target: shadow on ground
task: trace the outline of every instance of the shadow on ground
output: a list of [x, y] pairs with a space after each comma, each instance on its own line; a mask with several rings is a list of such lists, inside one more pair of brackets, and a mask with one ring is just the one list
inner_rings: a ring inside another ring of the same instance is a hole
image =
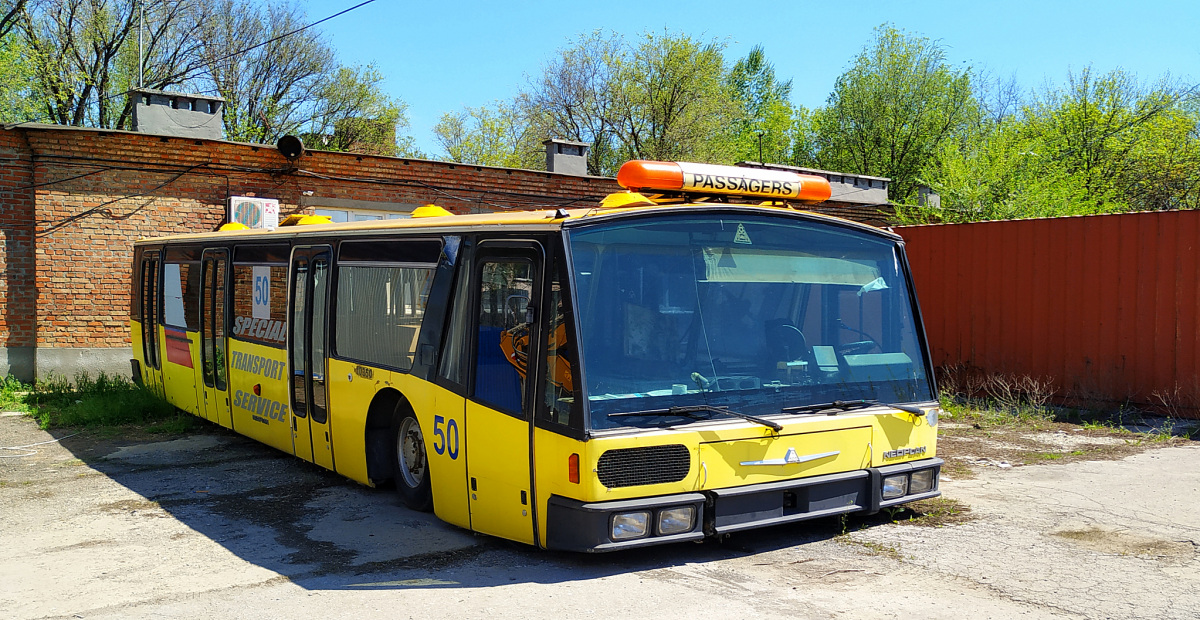
[[819, 520], [738, 534], [725, 540], [669, 545], [605, 554], [580, 554], [549, 552], [486, 536], [476, 535], [402, 506], [391, 489], [371, 489], [219, 427], [170, 441], [101, 439], [87, 433], [72, 436], [70, 431], [55, 431], [63, 446], [90, 468], [144, 498], [101, 505], [100, 510], [135, 513], [160, 510], [246, 562], [265, 568], [309, 589], [362, 589], [483, 587], [521, 583], [561, 583], [756, 554], [832, 538], [846, 531], [888, 521], [885, 516]]

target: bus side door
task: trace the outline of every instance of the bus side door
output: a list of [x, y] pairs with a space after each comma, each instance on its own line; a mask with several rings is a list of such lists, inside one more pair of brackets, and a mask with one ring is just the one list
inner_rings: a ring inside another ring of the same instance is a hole
[[334, 469], [328, 411], [328, 396], [326, 386], [326, 337], [331, 248], [325, 246], [315, 247], [298, 247], [292, 250], [288, 350], [291, 403], [291, 420], [294, 454], [329, 469]]
[[[535, 313], [540, 295], [543, 254], [541, 246], [532, 242], [484, 243], [480, 245], [474, 269], [475, 325], [472, 387], [466, 405], [465, 419], [468, 484], [471, 530], [532, 544], [535, 543], [530, 459], [534, 374], [529, 364], [537, 358], [529, 356], [531, 343], [539, 342], [538, 318]], [[436, 451], [440, 440], [439, 427], [435, 418], [433, 446]]]
[[226, 296], [228, 265], [228, 251], [223, 249], [210, 249], [203, 252], [202, 262], [200, 309], [201, 365], [203, 385], [202, 415], [211, 421], [227, 428], [233, 428], [228, 387]]

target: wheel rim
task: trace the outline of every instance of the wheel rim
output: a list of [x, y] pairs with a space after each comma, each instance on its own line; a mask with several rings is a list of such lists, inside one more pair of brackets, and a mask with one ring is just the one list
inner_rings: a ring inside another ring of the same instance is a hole
[[398, 468], [405, 484], [411, 488], [417, 488], [422, 482], [424, 477], [426, 465], [426, 457], [423, 439], [420, 428], [415, 419], [410, 417], [404, 419], [398, 432], [396, 451]]

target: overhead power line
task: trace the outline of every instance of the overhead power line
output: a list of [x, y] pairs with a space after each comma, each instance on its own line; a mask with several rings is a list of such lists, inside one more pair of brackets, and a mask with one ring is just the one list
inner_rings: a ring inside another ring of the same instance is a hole
[[324, 18], [278, 36], [218, 58], [210, 62], [214, 64], [241, 55], [258, 48], [299, 33], [303, 31], [328, 21], [366, 5], [374, 2], [376, 0], [365, 0], [365, 1]]
[[[300, 27], [288, 32], [225, 55], [212, 60], [208, 64], [214, 64], [237, 57], [259, 48], [294, 35], [367, 5], [377, 0], [365, 0], [365, 1], [316, 21]], [[111, 99], [129, 94], [131, 90], [128, 90], [98, 98], [98, 104]], [[190, 71], [170, 76], [167, 81], [174, 82], [189, 77]]]

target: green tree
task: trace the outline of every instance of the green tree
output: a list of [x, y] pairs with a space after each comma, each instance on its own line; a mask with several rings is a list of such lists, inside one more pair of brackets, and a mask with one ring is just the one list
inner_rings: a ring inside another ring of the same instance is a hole
[[938, 164], [936, 158], [940, 145], [959, 136], [970, 127], [978, 108], [971, 86], [970, 68], [956, 69], [947, 63], [943, 49], [936, 41], [903, 32], [889, 25], [883, 25], [875, 29], [872, 42], [855, 58], [850, 69], [839, 77], [825, 107], [813, 112], [810, 133], [803, 137], [812, 145], [796, 149], [802, 153], [807, 148], [815, 157], [815, 164], [822, 168], [891, 178], [891, 198], [897, 202], [913, 201], [921, 173]]
[[30, 58], [28, 47], [19, 38], [15, 32], [0, 36], [0, 123], [14, 123], [47, 120], [39, 96], [36, 74], [36, 68]]
[[[226, 100], [223, 112], [226, 139], [270, 144], [287, 133], [305, 133], [326, 147], [389, 154], [415, 154], [411, 137], [395, 135], [408, 127], [403, 101], [383, 95], [382, 77], [374, 67], [346, 67], [337, 62], [334, 51], [316, 29], [303, 29], [308, 20], [302, 8], [288, 0], [218, 0], [212, 3], [161, 0], [0, 0], [0, 32], [11, 29], [6, 37], [0, 37], [0, 116], [22, 120], [36, 117], [65, 125], [131, 129], [133, 100], [127, 93], [135, 87], [219, 95]], [[32, 98], [39, 112], [31, 115], [23, 106]], [[24, 77], [32, 66], [33, 85]]]
[[[1119, 69], [1098, 76], [1088, 67], [1077, 73], [1069, 73], [1066, 87], [1048, 89], [1027, 107], [1025, 116], [1029, 131], [1043, 137], [1053, 158], [1059, 161], [1066, 171], [1078, 177], [1083, 185], [1084, 198], [1098, 211], [1155, 208], [1152, 200], [1149, 204], [1141, 199], [1136, 177], [1151, 178], [1156, 176], [1141, 159], [1150, 155], [1149, 143], [1179, 140], [1179, 144], [1187, 143], [1187, 133], [1179, 122], [1187, 118], [1176, 114], [1179, 107], [1195, 90], [1164, 80], [1149, 88], [1140, 84], [1135, 76]], [[1161, 157], [1154, 157], [1161, 164], [1169, 163]]]
[[737, 160], [784, 163], [791, 160], [790, 152], [793, 147], [795, 111], [790, 101], [792, 80], [781, 81], [777, 80], [774, 67], [766, 58], [765, 52], [761, 46], [754, 46], [746, 57], [737, 61], [727, 75], [726, 81], [742, 110], [735, 122], [733, 158]]
[[711, 163], [729, 163], [733, 156], [733, 128], [740, 111], [725, 80], [724, 45], [715, 40], [704, 41], [685, 35], [666, 32], [661, 35], [647, 33], [623, 55], [618, 65], [614, 93], [614, 126], [621, 145], [620, 151], [625, 159], [684, 160]]
[[231, 52], [247, 47], [247, 42], [269, 41], [303, 26], [306, 20], [303, 10], [294, 4], [269, 4], [263, 7], [245, 0], [223, 0], [217, 3], [216, 17], [200, 25], [195, 35], [202, 42], [206, 77], [225, 101], [224, 120], [226, 137], [231, 140], [260, 143], [272, 143], [282, 136], [301, 132], [312, 119], [304, 108], [316, 100], [323, 86], [323, 78], [336, 72], [337, 66], [333, 51], [315, 31], [304, 31], [232, 57]]
[[[627, 159], [657, 159], [731, 163], [737, 151], [735, 137], [738, 128], [752, 125], [740, 122], [746, 108], [739, 99], [725, 65], [721, 43], [668, 32], [643, 34], [633, 45], [616, 35], [592, 32], [564, 47], [513, 101], [444, 115], [434, 131], [448, 160], [499, 165], [511, 162], [540, 169], [544, 160], [541, 140], [552, 137], [590, 143], [588, 167], [591, 174], [613, 175]], [[766, 71], [768, 84], [774, 84], [773, 73], [766, 62], [744, 69], [740, 77], [748, 101], [758, 95], [757, 86]], [[770, 117], [770, 96], [764, 91], [763, 115]]]
[[[202, 43], [203, 72], [189, 83], [194, 89], [215, 91], [225, 99], [224, 119], [226, 139], [270, 144], [286, 134], [303, 134], [314, 147], [389, 155], [417, 155], [410, 136], [400, 133], [408, 127], [405, 102], [383, 93], [383, 77], [374, 66], [348, 67], [337, 62], [335, 52], [317, 29], [295, 32], [309, 21], [301, 6], [286, 1], [261, 4], [247, 0], [221, 0], [216, 5], [215, 16], [198, 25], [195, 37]], [[267, 44], [249, 49], [255, 42]]]
[[1194, 89], [1164, 79], [1152, 87], [1142, 86], [1134, 77], [1120, 70], [1097, 76], [1088, 68], [1077, 74], [1069, 74], [1066, 86], [1049, 87], [1026, 102], [1015, 101], [1003, 107], [1013, 112], [999, 114], [990, 110], [976, 130], [962, 139], [943, 142], [935, 158], [939, 165], [926, 169], [924, 176], [941, 197], [941, 208], [911, 206], [900, 209], [902, 216], [914, 220], [962, 221], [1090, 214], [1153, 209], [1194, 208], [1200, 205], [1200, 136]]
[[1096, 212], [1083, 205], [1084, 191], [1079, 179], [1066, 170], [1053, 156], [1042, 138], [1029, 132], [1023, 120], [1010, 117], [963, 141], [947, 141], [940, 145], [936, 158], [939, 165], [926, 171], [926, 179], [940, 198], [940, 206], [897, 204], [898, 214], [903, 221], [915, 222], [930, 221], [955, 222], [1087, 214]]
[[369, 152], [373, 154], [415, 156], [410, 137], [402, 136], [397, 140], [397, 132], [408, 128], [407, 106], [403, 101], [385, 95], [382, 90], [383, 75], [372, 65], [361, 67], [340, 67], [319, 85], [311, 119], [305, 138], [315, 148], [338, 151]]
[[1129, 195], [1130, 204], [1141, 210], [1192, 209], [1200, 208], [1200, 112], [1194, 102], [1165, 112], [1148, 121], [1144, 129], [1144, 137], [1136, 143], [1130, 153], [1133, 162], [1124, 175], [1124, 186]]
[[449, 161], [478, 165], [525, 168], [542, 168], [544, 157], [537, 139], [530, 131], [530, 125], [517, 106], [499, 100], [490, 107], [467, 108], [461, 112], [444, 114], [433, 129], [436, 138], [445, 153], [445, 159]]

